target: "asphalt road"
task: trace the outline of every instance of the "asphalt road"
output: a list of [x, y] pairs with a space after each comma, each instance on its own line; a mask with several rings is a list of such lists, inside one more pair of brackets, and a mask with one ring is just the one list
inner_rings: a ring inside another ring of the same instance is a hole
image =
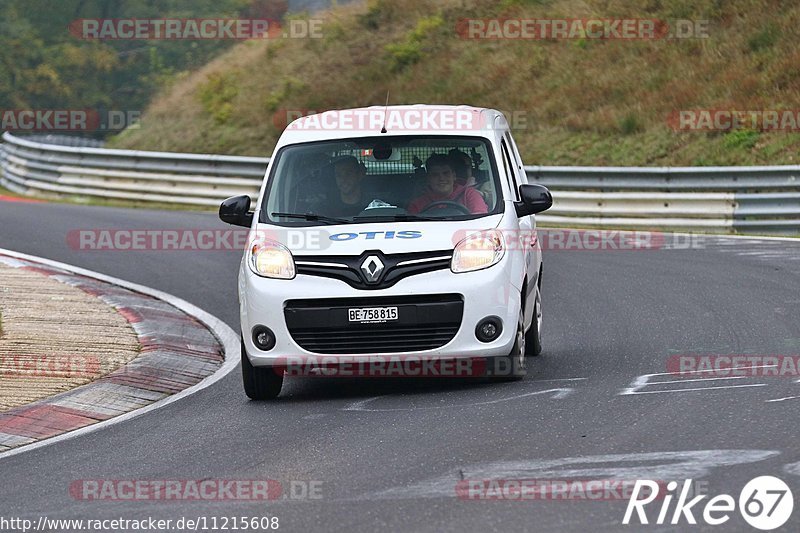
[[[441, 380], [363, 380], [289, 379], [276, 403], [251, 403], [242, 392], [238, 370], [207, 389], [157, 411], [110, 428], [0, 460], [2, 517], [102, 518], [277, 516], [286, 531], [550, 531], [619, 530], [627, 503], [625, 499], [552, 501], [479, 501], [456, 497], [459, 480], [508, 479], [586, 480], [601, 477], [619, 480], [647, 478], [664, 482], [693, 478], [711, 496], [727, 492], [737, 499], [746, 481], [761, 475], [779, 476], [800, 496], [800, 454], [797, 409], [800, 403], [799, 377], [748, 377], [687, 382], [668, 373], [669, 357], [679, 354], [799, 354], [800, 346], [800, 243], [710, 238], [696, 243], [697, 248], [626, 251], [545, 251], [544, 300], [544, 356], [533, 361], [528, 377], [520, 383], [492, 384]], [[236, 283], [237, 252], [95, 252], [72, 249], [66, 238], [75, 229], [128, 229], [225, 228], [213, 215], [47, 204], [0, 203], [0, 247], [66, 262], [172, 293], [208, 311], [238, 330]], [[85, 501], [70, 495], [69, 486], [77, 480], [229, 480], [268, 479], [314, 482], [321, 499], [265, 501]], [[633, 528], [645, 530], [753, 530], [735, 510], [725, 526], [652, 526], [661, 503], [647, 507], [651, 525]], [[798, 531], [800, 511], [798, 507], [783, 530]]]

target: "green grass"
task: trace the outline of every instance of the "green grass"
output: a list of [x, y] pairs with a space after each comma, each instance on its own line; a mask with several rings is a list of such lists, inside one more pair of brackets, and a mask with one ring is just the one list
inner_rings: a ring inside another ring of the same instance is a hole
[[[383, 104], [389, 90], [391, 103], [469, 104], [496, 108], [525, 119], [511, 125], [526, 163], [558, 165], [729, 165], [798, 164], [800, 134], [746, 132], [673, 132], [665, 117], [680, 109], [795, 109], [800, 101], [800, 50], [791, 37], [800, 23], [800, 5], [767, 0], [653, 2], [649, 0], [505, 0], [501, 2], [486, 0], [371, 0], [365, 3], [340, 6], [324, 14], [323, 38], [244, 42], [200, 69], [175, 80], [151, 102], [137, 130], [126, 131], [111, 141], [113, 147], [265, 156], [271, 153], [282, 127], [274, 115], [282, 110], [321, 110]], [[456, 31], [460, 20], [471, 18], [637, 18], [709, 20], [709, 38], [653, 41], [602, 41], [587, 39], [550, 41], [461, 39]]]
[[0, 195], [4, 196], [13, 197], [22, 197], [18, 194], [13, 192], [6, 189], [0, 185]]

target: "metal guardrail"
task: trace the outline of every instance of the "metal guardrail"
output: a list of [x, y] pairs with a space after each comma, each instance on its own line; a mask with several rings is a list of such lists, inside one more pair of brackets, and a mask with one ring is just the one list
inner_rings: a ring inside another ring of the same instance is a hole
[[14, 136], [7, 132], [3, 136], [4, 143], [0, 147], [0, 184], [15, 193], [89, 197], [208, 206], [217, 206], [224, 197], [241, 194], [257, 195], [264, 175], [268, 159], [264, 158], [119, 150], [46, 144]]
[[554, 191], [555, 206], [536, 220], [547, 224], [623, 228], [657, 228], [693, 231], [709, 231], [747, 234], [800, 234], [800, 165], [787, 166], [695, 167], [564, 167], [538, 166], [526, 167], [529, 178], [546, 185]]
[[[530, 178], [549, 187], [554, 193], [555, 204], [552, 209], [536, 218], [542, 225], [769, 234], [800, 234], [800, 166], [730, 167], [575, 167], [529, 166], [524, 168]], [[0, 185], [20, 194], [75, 196], [209, 206], [216, 206], [224, 198], [238, 194], [257, 196], [269, 158], [116, 150], [39, 142], [5, 133], [0, 148]]]
[[67, 146], [76, 147], [86, 147], [103, 148], [106, 142], [92, 138], [73, 135], [55, 134], [43, 133], [41, 134], [32, 134], [24, 136], [26, 140], [46, 144]]

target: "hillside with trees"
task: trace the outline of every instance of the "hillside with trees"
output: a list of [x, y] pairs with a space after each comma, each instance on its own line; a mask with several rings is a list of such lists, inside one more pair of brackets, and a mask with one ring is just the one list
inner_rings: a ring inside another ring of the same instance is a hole
[[322, 8], [330, 3], [325, 0], [1, 0], [0, 5], [0, 110], [47, 109], [142, 110], [157, 90], [167, 88], [190, 72], [197, 69], [237, 43], [232, 40], [84, 40], [70, 30], [70, 25], [81, 19], [214, 18], [257, 18], [280, 19], [289, 11]]

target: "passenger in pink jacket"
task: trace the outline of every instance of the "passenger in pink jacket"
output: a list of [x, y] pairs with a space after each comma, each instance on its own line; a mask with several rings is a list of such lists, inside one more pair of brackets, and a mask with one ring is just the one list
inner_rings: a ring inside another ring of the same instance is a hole
[[410, 202], [407, 211], [412, 214], [417, 214], [423, 211], [431, 204], [442, 201], [455, 202], [464, 206], [473, 214], [488, 213], [488, 208], [481, 194], [473, 187], [456, 184], [456, 175], [450, 158], [442, 154], [433, 154], [427, 160], [425, 166], [427, 173], [428, 188], [424, 194]]

